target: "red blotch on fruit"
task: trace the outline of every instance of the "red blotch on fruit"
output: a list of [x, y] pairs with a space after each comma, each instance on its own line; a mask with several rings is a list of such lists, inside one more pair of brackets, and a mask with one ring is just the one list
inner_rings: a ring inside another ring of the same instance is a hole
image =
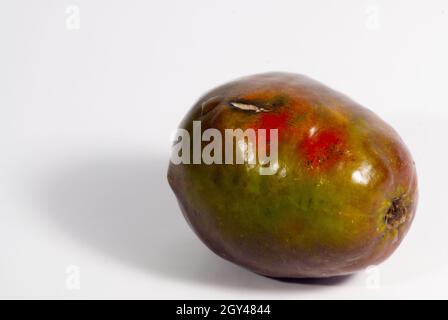
[[290, 116], [288, 113], [264, 113], [260, 118], [258, 122], [258, 128], [263, 129], [277, 129], [280, 131], [286, 128], [287, 127]]
[[304, 155], [308, 166], [313, 169], [329, 169], [342, 159], [345, 150], [346, 138], [342, 131], [331, 129], [327, 130], [313, 132], [311, 131], [299, 145], [299, 149]]
[[284, 135], [289, 128], [289, 124], [290, 114], [285, 112], [279, 113], [272, 113], [268, 112], [270, 113], [265, 113], [261, 115], [257, 122], [255, 126], [258, 129], [266, 129], [266, 140], [268, 144], [270, 141], [270, 129], [278, 129], [278, 134], [280, 139]]

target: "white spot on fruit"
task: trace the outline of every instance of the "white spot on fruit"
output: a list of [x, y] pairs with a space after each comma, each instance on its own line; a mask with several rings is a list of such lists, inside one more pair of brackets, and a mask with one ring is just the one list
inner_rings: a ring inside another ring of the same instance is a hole
[[367, 185], [369, 182], [372, 176], [372, 167], [371, 165], [367, 163], [363, 163], [358, 170], [354, 171], [352, 174], [352, 181], [359, 184], [363, 185]]
[[313, 126], [309, 131], [309, 137], [311, 138], [317, 131], [317, 127], [315, 126]]

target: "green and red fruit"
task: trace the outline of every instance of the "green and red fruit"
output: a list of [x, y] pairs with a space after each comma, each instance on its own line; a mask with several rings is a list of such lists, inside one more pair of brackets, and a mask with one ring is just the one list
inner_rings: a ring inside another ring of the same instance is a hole
[[325, 277], [349, 274], [370, 266], [379, 264], [393, 253], [407, 233], [413, 220], [417, 203], [417, 179], [414, 163], [408, 150], [396, 132], [375, 114], [343, 95], [305, 76], [286, 73], [268, 73], [243, 78], [211, 90], [198, 101], [179, 126], [192, 134], [192, 121], [201, 121], [202, 129], [215, 128], [224, 133], [224, 129], [278, 129], [278, 168], [273, 175], [259, 175], [259, 165], [238, 164], [169, 164], [168, 179], [187, 221], [205, 244], [219, 256], [262, 275], [291, 278]]

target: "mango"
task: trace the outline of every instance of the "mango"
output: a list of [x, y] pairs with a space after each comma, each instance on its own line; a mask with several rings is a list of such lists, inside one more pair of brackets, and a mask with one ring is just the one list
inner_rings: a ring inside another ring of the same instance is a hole
[[[193, 146], [195, 123], [200, 123], [200, 130], [213, 129], [225, 138], [227, 129], [252, 129], [256, 132], [266, 131], [265, 139], [256, 137], [262, 144], [253, 144], [248, 148], [249, 140], [247, 136], [234, 136], [235, 151], [243, 145], [244, 163], [228, 163], [215, 157], [213, 162], [169, 163], [168, 180], [187, 222], [203, 242], [215, 253], [225, 259], [259, 274], [279, 278], [317, 278], [347, 275], [381, 263], [393, 253], [400, 244], [408, 231], [414, 218], [418, 195], [416, 169], [410, 153], [395, 130], [372, 112], [347, 97], [308, 77], [290, 73], [273, 72], [244, 77], [215, 88], [201, 97], [178, 126], [190, 135], [189, 144], [182, 152], [184, 156], [206, 148], [211, 139], [201, 139], [199, 146]], [[278, 154], [276, 162], [269, 164], [271, 172], [261, 174], [267, 163], [249, 161], [251, 157], [258, 157], [257, 149], [262, 147]], [[275, 147], [269, 134], [274, 128], [278, 135]], [[214, 149], [213, 156], [226, 153], [223, 146]]]

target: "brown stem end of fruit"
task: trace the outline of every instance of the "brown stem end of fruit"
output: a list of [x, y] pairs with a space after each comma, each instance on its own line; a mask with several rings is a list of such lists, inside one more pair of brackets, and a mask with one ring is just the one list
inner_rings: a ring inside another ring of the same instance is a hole
[[406, 222], [409, 216], [410, 212], [409, 207], [406, 203], [404, 195], [392, 199], [391, 204], [385, 216], [385, 220], [386, 224], [389, 229], [394, 229]]

